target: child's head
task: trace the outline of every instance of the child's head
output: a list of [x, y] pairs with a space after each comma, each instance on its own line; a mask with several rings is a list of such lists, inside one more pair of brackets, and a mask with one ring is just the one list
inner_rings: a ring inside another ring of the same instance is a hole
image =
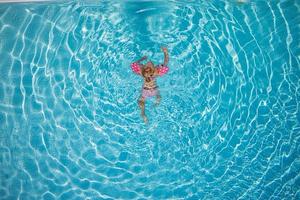
[[148, 78], [154, 76], [155, 71], [155, 67], [153, 63], [150, 61], [148, 61], [144, 67], [142, 69], [142, 75], [146, 78]]
[[148, 61], [145, 66], [145, 67], [149, 67], [154, 68], [154, 65], [152, 61]]

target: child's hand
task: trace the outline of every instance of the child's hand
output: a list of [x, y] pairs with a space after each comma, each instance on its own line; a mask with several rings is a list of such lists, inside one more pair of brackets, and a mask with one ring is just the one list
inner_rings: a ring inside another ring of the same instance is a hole
[[169, 52], [168, 51], [166, 47], [161, 47], [162, 51], [165, 53]]
[[144, 56], [137, 61], [135, 62], [139, 63], [147, 59], [147, 56]]

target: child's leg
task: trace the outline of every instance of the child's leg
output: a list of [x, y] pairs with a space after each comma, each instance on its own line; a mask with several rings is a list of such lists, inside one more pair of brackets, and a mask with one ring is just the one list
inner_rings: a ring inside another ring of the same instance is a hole
[[161, 95], [160, 95], [159, 91], [157, 91], [156, 98], [156, 105], [158, 105], [159, 104], [161, 99]]
[[141, 97], [138, 101], [139, 106], [141, 110], [141, 115], [143, 118], [146, 124], [147, 121], [147, 118], [145, 114], [145, 98]]

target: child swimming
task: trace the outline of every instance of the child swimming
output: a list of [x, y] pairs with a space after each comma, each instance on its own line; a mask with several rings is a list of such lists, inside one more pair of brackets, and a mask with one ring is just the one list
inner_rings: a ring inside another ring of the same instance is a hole
[[158, 76], [161, 76], [167, 73], [169, 69], [167, 66], [169, 59], [168, 51], [167, 48], [163, 47], [161, 48], [164, 54], [164, 63], [157, 66], [153, 66], [155, 65], [150, 61], [149, 61], [144, 65], [140, 63], [148, 58], [145, 56], [140, 59], [137, 61], [132, 63], [131, 66], [132, 71], [137, 74], [142, 76], [144, 79], [144, 83], [142, 89], [142, 93], [138, 101], [138, 104], [141, 110], [141, 116], [146, 124], [148, 120], [145, 114], [145, 102], [148, 97], [151, 97], [156, 96], [156, 105], [160, 104], [161, 97], [156, 84], [155, 78]]

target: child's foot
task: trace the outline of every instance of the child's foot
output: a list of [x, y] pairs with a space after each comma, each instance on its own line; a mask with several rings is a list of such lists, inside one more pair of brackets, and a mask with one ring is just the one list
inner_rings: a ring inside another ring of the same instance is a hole
[[143, 116], [143, 119], [146, 124], [148, 121], [147, 117], [145, 116]]
[[158, 106], [160, 102], [161, 98], [159, 97], [157, 97], [156, 100], [155, 106]]

